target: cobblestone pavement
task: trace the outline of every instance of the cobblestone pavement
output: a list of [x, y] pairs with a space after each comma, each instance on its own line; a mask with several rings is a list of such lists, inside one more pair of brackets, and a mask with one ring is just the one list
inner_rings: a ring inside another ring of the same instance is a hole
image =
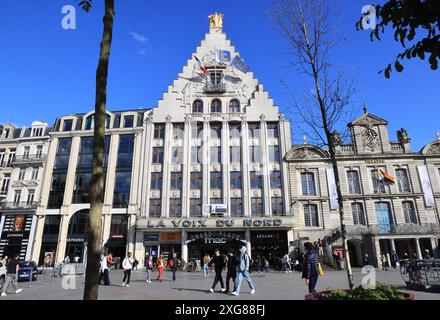
[[[122, 271], [111, 271], [110, 276], [112, 282], [111, 286], [100, 286], [99, 298], [108, 300], [213, 300], [303, 300], [306, 290], [301, 274], [297, 272], [287, 274], [279, 272], [259, 273], [251, 273], [256, 289], [256, 295], [250, 295], [248, 284], [243, 282], [240, 296], [236, 297], [219, 293], [221, 285], [217, 284], [216, 293], [208, 293], [214, 277], [212, 273], [205, 279], [201, 272], [194, 273], [186, 272], [178, 272], [177, 280], [174, 284], [171, 279], [171, 272], [166, 272], [162, 284], [154, 280], [150, 283], [145, 283], [146, 273], [141, 270], [133, 272], [130, 288], [122, 287]], [[50, 276], [39, 275], [38, 280], [33, 282], [29, 288], [29, 282], [21, 282], [20, 286], [24, 291], [19, 294], [9, 294], [5, 297], [0, 297], [0, 300], [77, 300], [82, 299], [84, 284], [84, 277], [78, 276], [70, 284], [74, 289], [64, 290], [61, 282], [68, 283], [69, 278], [54, 278]], [[385, 272], [377, 271], [376, 278], [378, 282], [396, 285], [402, 291], [414, 293], [417, 300], [440, 300], [440, 294], [411, 291], [406, 290], [400, 273], [392, 271]], [[326, 271], [325, 276], [318, 280], [317, 290], [347, 288], [346, 271]], [[363, 277], [360, 269], [354, 269], [354, 276], [357, 286]]]

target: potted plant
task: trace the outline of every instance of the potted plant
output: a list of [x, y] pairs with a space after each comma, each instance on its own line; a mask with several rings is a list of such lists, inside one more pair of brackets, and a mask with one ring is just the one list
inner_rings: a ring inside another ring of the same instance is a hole
[[414, 295], [398, 291], [394, 286], [378, 283], [375, 289], [364, 289], [361, 285], [352, 290], [346, 289], [328, 290], [314, 293], [310, 293], [305, 296], [305, 300], [414, 300]]

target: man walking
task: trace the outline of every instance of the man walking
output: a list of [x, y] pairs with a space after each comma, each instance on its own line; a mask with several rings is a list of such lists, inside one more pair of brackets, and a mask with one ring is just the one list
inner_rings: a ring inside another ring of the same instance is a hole
[[305, 279], [305, 282], [309, 289], [309, 293], [316, 293], [316, 286], [319, 274], [318, 269], [318, 254], [314, 251], [314, 247], [312, 243], [306, 242], [304, 246], [306, 253], [304, 257], [304, 261], [303, 268], [302, 278]]
[[174, 254], [173, 252], [172, 256], [169, 261], [168, 264], [172, 272], [173, 276], [172, 278], [174, 283], [176, 280], [176, 274], [178, 266], [179, 261], [175, 252]]
[[242, 245], [239, 250], [238, 267], [237, 277], [236, 282], [236, 289], [232, 294], [232, 295], [237, 296], [239, 296], [241, 286], [243, 279], [246, 279], [250, 288], [251, 289], [250, 294], [255, 294], [255, 288], [253, 283], [250, 277], [249, 272], [250, 267], [251, 259], [247, 252], [246, 247]]
[[393, 251], [391, 257], [391, 261], [393, 269], [396, 270], [396, 268], [399, 262], [400, 258], [398, 254], [397, 255], [396, 251]]
[[22, 292], [22, 288], [18, 288], [17, 279], [18, 281], [19, 261], [19, 257], [17, 254], [13, 259], [9, 260], [7, 264], [7, 273], [5, 278], [5, 282], [3, 286], [3, 290], [1, 294], [1, 296], [5, 296], [7, 295], [7, 291], [11, 285], [14, 286], [15, 292], [17, 294], [21, 292]]
[[236, 279], [237, 269], [237, 259], [232, 249], [231, 248], [228, 252], [227, 270], [226, 281], [226, 292], [224, 293], [230, 293], [229, 287], [230, 283], [231, 278], [232, 279], [234, 286], [234, 290], [232, 291], [236, 291], [235, 283]]
[[220, 250], [216, 248], [214, 257], [211, 260], [208, 264], [210, 268], [213, 264], [214, 266], [215, 272], [215, 276], [213, 284], [211, 288], [210, 287], [210, 292], [213, 293], [215, 288], [217, 284], [217, 282], [220, 282], [221, 288], [221, 292], [225, 292], [226, 290], [224, 286], [224, 284], [222, 276], [222, 272], [225, 267], [226, 266], [224, 257], [220, 254]]
[[124, 270], [124, 276], [122, 285], [123, 287], [125, 286], [129, 287], [130, 280], [131, 274], [133, 267], [134, 260], [131, 252], [128, 252], [128, 253], [124, 260], [123, 261], [122, 266]]
[[205, 278], [208, 277], [209, 273], [209, 266], [208, 266], [211, 260], [210, 255], [206, 253], [203, 258], [203, 273]]

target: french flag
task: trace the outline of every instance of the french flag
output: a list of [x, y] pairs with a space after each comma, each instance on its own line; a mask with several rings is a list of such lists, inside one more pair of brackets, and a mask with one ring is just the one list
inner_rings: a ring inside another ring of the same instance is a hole
[[201, 61], [199, 60], [197, 56], [194, 56], [194, 57], [198, 63], [201, 69], [206, 76], [209, 76], [209, 72], [208, 71]]

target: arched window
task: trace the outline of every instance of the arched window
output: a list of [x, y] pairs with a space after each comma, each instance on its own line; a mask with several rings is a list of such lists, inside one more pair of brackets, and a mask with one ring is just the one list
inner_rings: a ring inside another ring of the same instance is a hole
[[193, 105], [192, 112], [195, 113], [203, 113], [203, 101], [199, 100], [195, 100], [193, 103]]
[[68, 235], [82, 235], [87, 234], [87, 216], [89, 213], [89, 209], [84, 209], [86, 210], [81, 210], [77, 212], [70, 218], [68, 230]]
[[219, 113], [221, 112], [221, 106], [222, 108], [221, 101], [218, 99], [214, 99], [213, 101], [212, 99], [211, 106], [211, 112], [214, 113], [214, 112]]
[[[85, 129], [86, 130], [90, 130], [94, 129], [94, 113], [86, 118]], [[107, 129], [111, 128], [110, 127], [111, 118], [110, 115], [106, 114], [105, 124], [105, 128]]]
[[230, 101], [229, 108], [229, 112], [232, 113], [239, 113], [240, 111], [240, 105], [239, 101], [238, 101], [234, 99], [235, 100]]

